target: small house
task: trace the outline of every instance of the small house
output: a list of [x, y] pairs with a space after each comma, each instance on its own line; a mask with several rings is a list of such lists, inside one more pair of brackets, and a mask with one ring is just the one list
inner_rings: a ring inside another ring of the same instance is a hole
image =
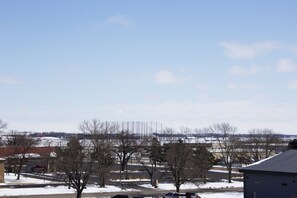
[[260, 161], [243, 168], [239, 169], [239, 171], [244, 173], [244, 198], [270, 198], [268, 197], [277, 198], [297, 198], [297, 150], [289, 150], [282, 153], [278, 154], [274, 156]]

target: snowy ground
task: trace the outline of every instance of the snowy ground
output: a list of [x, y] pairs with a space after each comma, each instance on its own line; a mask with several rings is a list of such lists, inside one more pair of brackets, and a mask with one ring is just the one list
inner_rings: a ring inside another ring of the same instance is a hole
[[38, 184], [51, 183], [51, 181], [46, 180], [36, 179], [22, 176], [21, 175], [20, 180], [15, 179], [18, 177], [15, 174], [11, 173], [7, 174], [5, 174], [4, 177], [4, 182], [6, 183], [0, 183], [1, 186], [11, 184]]
[[202, 198], [243, 198], [243, 193], [235, 192], [226, 192], [224, 193], [201, 193], [198, 195]]
[[[73, 189], [68, 189], [68, 187], [64, 186], [53, 187], [51, 186], [45, 186], [47, 187], [39, 188], [41, 187], [35, 188], [18, 188], [12, 189], [8, 188], [4, 188], [0, 190], [0, 197], [7, 196], [27, 195], [41, 195], [60, 194], [70, 194], [75, 193], [75, 190]], [[87, 193], [107, 192], [121, 192], [121, 189], [117, 187], [113, 186], [108, 186], [105, 188], [100, 188], [97, 186], [89, 186], [82, 192]], [[127, 189], [124, 191], [135, 191], [132, 189]]]
[[[181, 185], [180, 189], [182, 190], [185, 189], [198, 189], [205, 188], [209, 189], [216, 188], [224, 188], [239, 187], [243, 187], [243, 182], [240, 182], [234, 181], [231, 183], [226, 182], [228, 181], [223, 181], [219, 182], [209, 182], [205, 184], [201, 183], [202, 184], [198, 184], [188, 183]], [[158, 185], [158, 189], [175, 191], [175, 187], [173, 184], [167, 183], [161, 183]], [[142, 187], [149, 188], [155, 188], [148, 184], [139, 185]]]
[[[22, 176], [20, 180], [16, 180], [16, 176], [13, 174], [5, 175], [5, 183], [0, 185], [4, 187], [0, 189], [0, 197], [10, 196], [25, 195], [29, 195], [62, 194], [70, 194], [75, 193], [75, 189], [69, 189], [65, 186], [60, 186], [56, 187], [50, 186], [50, 181], [43, 180], [23, 177]], [[243, 186], [242, 182], [234, 182], [230, 184], [225, 181], [220, 182], [215, 182], [204, 184], [199, 184], [197, 185], [190, 183], [185, 184], [181, 186], [181, 189], [192, 189], [199, 192], [198, 188], [222, 188], [239, 187]], [[95, 185], [89, 185], [84, 191], [84, 193], [91, 193], [110, 192], [114, 192], [133, 191], [137, 191], [134, 189], [127, 189], [123, 190], [118, 187], [114, 186], [107, 186], [104, 188], [100, 188]], [[243, 193], [228, 192], [224, 193], [200, 193], [199, 195], [203, 198], [243, 198]], [[49, 184], [45, 187], [31, 188], [8, 188], [10, 187], [5, 188], [4, 186], [9, 184]], [[176, 190], [173, 184], [165, 183], [160, 183], [157, 190], [168, 190], [168, 192]], [[142, 185], [140, 186], [150, 189], [154, 188], [150, 185]]]

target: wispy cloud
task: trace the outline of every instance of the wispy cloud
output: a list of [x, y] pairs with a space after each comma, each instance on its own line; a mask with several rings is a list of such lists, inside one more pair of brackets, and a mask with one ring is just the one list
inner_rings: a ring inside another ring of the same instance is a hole
[[158, 84], [176, 84], [185, 82], [190, 80], [190, 77], [182, 77], [178, 76], [170, 71], [166, 70], [159, 70], [154, 76], [154, 82]]
[[107, 24], [109, 25], [113, 25], [127, 28], [132, 26], [133, 25], [132, 21], [127, 18], [126, 16], [122, 15], [112, 15], [114, 16], [110, 16], [107, 20]]
[[229, 74], [237, 76], [251, 76], [258, 75], [262, 73], [266, 72], [270, 69], [267, 67], [262, 67], [257, 65], [253, 65], [250, 67], [245, 67], [238, 65], [234, 66], [229, 69]]
[[203, 83], [197, 83], [196, 86], [197, 89], [200, 90], [208, 90], [209, 88], [209, 86], [207, 84]]
[[230, 58], [237, 59], [253, 59], [257, 57], [270, 52], [281, 47], [280, 43], [269, 41], [265, 41], [261, 42], [257, 42], [248, 44], [244, 44], [237, 42], [224, 42], [220, 43], [220, 46], [222, 46], [226, 55]]
[[[208, 127], [214, 123], [223, 122], [229, 122], [233, 125], [238, 127], [241, 133], [246, 132], [252, 128], [272, 128], [277, 131], [281, 132], [292, 133], [296, 132], [296, 114], [297, 104], [293, 102], [291, 103], [284, 103], [270, 102], [266, 100], [233, 100], [229, 101], [183, 102], [163, 102], [135, 104], [112, 104], [99, 106], [95, 109], [91, 111], [84, 110], [84, 111], [73, 110], [65, 112], [58, 112], [53, 110], [49, 111], [33, 111], [29, 109], [22, 113], [13, 113], [9, 116], [14, 118], [19, 121], [9, 121], [11, 127], [16, 129], [38, 131], [64, 131], [73, 132], [77, 131], [77, 123], [88, 118], [97, 118], [101, 120], [113, 121], [122, 120], [156, 121], [163, 124], [163, 126], [173, 127], [177, 128], [181, 126], [186, 126], [192, 128], [197, 128]], [[46, 123], [43, 118], [47, 115], [51, 115], [50, 120]]]
[[276, 68], [278, 72], [284, 73], [296, 71], [297, 70], [297, 66], [292, 60], [288, 59], [282, 59], [278, 61], [277, 66]]
[[16, 78], [4, 76], [0, 76], [0, 84], [18, 84], [19, 82]]
[[281, 49], [287, 52], [293, 53], [295, 56], [297, 53], [297, 45], [293, 43], [294, 44], [290, 43], [291, 44], [284, 43], [280, 43]]
[[292, 80], [294, 81], [290, 81], [288, 84], [288, 87], [291, 89], [297, 90], [297, 80]]
[[237, 83], [231, 82], [227, 84], [227, 88], [231, 90], [254, 90], [259, 88], [259, 86], [255, 83]]
[[[185, 126], [193, 128], [207, 127], [216, 122], [229, 122], [239, 128], [241, 132], [246, 132], [251, 128], [265, 128], [269, 127], [278, 130], [283, 130], [279, 132], [294, 132], [296, 128], [294, 120], [296, 119], [295, 110], [297, 106], [295, 103], [288, 104], [270, 103], [266, 101], [238, 101], [235, 100], [231, 101], [205, 102], [200, 103], [182, 102], [169, 102], [150, 104], [128, 105], [114, 105], [99, 111], [106, 115], [110, 115], [109, 117], [113, 120], [119, 120], [123, 119], [132, 120], [138, 119], [147, 120], [156, 120], [166, 126], [176, 127]], [[121, 110], [120, 114], [113, 113], [119, 111], [120, 108]]]

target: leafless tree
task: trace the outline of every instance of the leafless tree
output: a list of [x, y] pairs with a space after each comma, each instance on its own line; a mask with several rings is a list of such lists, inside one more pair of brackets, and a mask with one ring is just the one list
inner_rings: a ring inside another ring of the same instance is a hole
[[6, 123], [2, 120], [0, 118], [0, 132], [4, 129], [8, 128], [7, 127], [7, 123]]
[[91, 121], [84, 121], [80, 126], [80, 130], [86, 134], [90, 134], [91, 135], [90, 139], [97, 152], [97, 157], [95, 165], [98, 174], [100, 187], [105, 187], [107, 177], [111, 169], [111, 167], [114, 163], [114, 159], [112, 155], [113, 143], [110, 139], [109, 137], [116, 129], [115, 125], [108, 122], [102, 122], [98, 120], [95, 119]]
[[31, 148], [36, 146], [38, 144], [39, 140], [32, 137], [24, 133], [19, 133], [15, 131], [12, 131], [7, 137], [5, 141], [5, 146], [10, 147], [13, 151], [12, 155], [10, 156], [8, 161], [12, 161], [14, 162], [14, 166], [15, 172], [17, 174], [17, 178], [19, 181], [22, 167], [27, 162], [29, 155], [28, 155]]
[[[7, 123], [6, 123], [2, 120], [0, 118], [0, 132], [1, 134], [4, 130], [5, 129], [7, 128]], [[2, 140], [2, 137], [0, 137], [0, 146], [4, 144]]]
[[193, 177], [192, 173], [194, 173], [190, 170], [193, 170], [192, 162], [193, 150], [189, 147], [187, 147], [185, 143], [181, 140], [178, 140], [178, 142], [170, 143], [167, 145], [165, 151], [166, 163], [168, 167], [170, 172], [171, 172], [174, 179], [174, 184], [176, 188], [176, 191], [179, 192], [180, 190], [180, 186], [186, 181]]
[[175, 130], [172, 128], [165, 128], [162, 132], [165, 137], [164, 139], [167, 141], [171, 141], [174, 140], [173, 134], [174, 135], [175, 134]]
[[188, 127], [180, 127], [180, 133], [185, 135], [186, 136], [190, 136], [192, 134], [192, 130]]
[[[100, 136], [104, 136], [113, 133], [117, 131], [117, 126], [114, 124], [110, 122], [103, 122], [99, 120], [95, 119], [94, 119], [90, 121], [84, 121], [79, 125], [79, 129], [86, 134], [90, 134], [96, 136], [94, 137]], [[92, 138], [94, 138], [93, 136]]]
[[233, 126], [228, 123], [217, 123], [210, 127], [210, 129], [215, 135], [216, 133], [217, 148], [218, 152], [222, 158], [222, 160], [226, 167], [228, 171], [228, 180], [230, 184], [232, 181], [232, 167], [235, 163], [238, 157], [238, 148], [239, 140], [238, 136], [234, 135], [237, 129]]
[[195, 174], [199, 177], [202, 177], [204, 182], [205, 184], [206, 182], [206, 176], [207, 170], [209, 170], [212, 166], [214, 162], [215, 158], [212, 153], [211, 153], [207, 150], [205, 146], [198, 146], [196, 147], [195, 147], [193, 155], [193, 161], [194, 169], [197, 170], [193, 173]]
[[278, 135], [270, 129], [253, 129], [249, 131], [249, 136], [248, 140], [249, 150], [252, 158], [256, 161], [258, 161], [262, 159], [262, 158], [266, 158], [271, 156], [275, 150], [278, 144], [282, 142]]
[[135, 134], [129, 132], [129, 131], [123, 130], [125, 131], [121, 131], [116, 134], [116, 140], [117, 144], [113, 150], [113, 151], [118, 158], [120, 163], [120, 170], [123, 171], [125, 170], [127, 164], [131, 158], [133, 154], [137, 153], [139, 151], [140, 147], [144, 145], [145, 141], [144, 140], [140, 138], [135, 136]]
[[112, 155], [112, 146], [109, 144], [98, 144], [97, 146], [97, 150], [98, 154], [97, 157], [97, 161], [96, 165], [99, 178], [99, 183], [100, 187], [105, 187], [106, 183], [106, 181], [110, 172], [112, 166], [115, 162], [115, 161]]
[[151, 185], [154, 185], [153, 180], [156, 179], [157, 165], [157, 163], [164, 161], [164, 158], [163, 149], [160, 143], [157, 138], [153, 137], [149, 137], [147, 140], [147, 143], [138, 151], [140, 151], [136, 158], [137, 158], [138, 162], [142, 165], [150, 177]]
[[64, 182], [76, 190], [76, 198], [81, 198], [82, 193], [86, 186], [92, 171], [93, 166], [97, 158], [96, 153], [97, 153], [94, 149], [90, 147], [86, 147], [82, 142], [81, 144], [77, 137], [71, 137], [66, 147], [62, 148], [63, 147], [56, 147], [56, 156], [58, 169], [65, 174], [62, 178]]
[[153, 165], [155, 170], [156, 170], [157, 164], [165, 161], [165, 157], [164, 155], [163, 148], [159, 140], [155, 137], [151, 137], [149, 140], [147, 150], [149, 155], [149, 159], [150, 159]]

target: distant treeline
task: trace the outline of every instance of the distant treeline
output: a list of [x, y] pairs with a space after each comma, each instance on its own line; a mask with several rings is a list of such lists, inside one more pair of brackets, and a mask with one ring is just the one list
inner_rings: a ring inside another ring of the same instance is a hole
[[[215, 138], [222, 135], [223, 134], [209, 133], [190, 133], [185, 134], [181, 133], [166, 133], [161, 132], [157, 133], [152, 133], [153, 136], [161, 138], [172, 138], [183, 139], [191, 137], [200, 138]], [[90, 134], [76, 133], [56, 132], [33, 132], [29, 134], [31, 135], [29, 136], [36, 137], [54, 137], [63, 139], [67, 139], [74, 136], [79, 138], [80, 139], [88, 139], [90, 136]], [[277, 137], [282, 139], [287, 138], [297, 138], [297, 135], [281, 134], [277, 134]], [[248, 138], [250, 134], [236, 134], [236, 136], [243, 138]], [[134, 133], [138, 138], [142, 137], [142, 133], [137, 134], [138, 133]], [[111, 138], [115, 138], [115, 134], [109, 134], [110, 139]]]

